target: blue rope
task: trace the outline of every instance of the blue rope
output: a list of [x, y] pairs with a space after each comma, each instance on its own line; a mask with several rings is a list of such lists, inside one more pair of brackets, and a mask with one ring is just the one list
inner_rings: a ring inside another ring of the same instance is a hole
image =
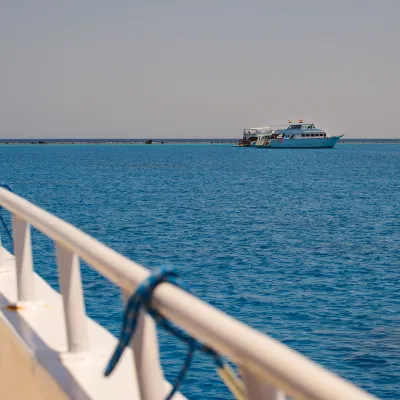
[[[3, 208], [0, 204], [0, 221], [4, 229], [8, 235], [11, 241], [11, 245], [13, 246], [13, 238], [11, 233], [5, 221], [2, 212]], [[0, 187], [2, 187], [10, 191], [11, 192], [13, 192], [12, 188], [9, 185], [0, 183]]]
[[152, 316], [157, 324], [184, 342], [188, 345], [188, 352], [181, 370], [176, 379], [172, 389], [165, 400], [170, 400], [177, 391], [186, 375], [191, 364], [195, 351], [200, 351], [209, 355], [212, 357], [218, 368], [223, 368], [223, 363], [220, 356], [213, 350], [195, 339], [179, 328], [174, 325], [155, 309], [151, 307], [151, 300], [154, 289], [162, 282], [168, 282], [182, 288], [177, 279], [178, 275], [175, 271], [164, 267], [159, 271], [154, 273], [141, 283], [135, 292], [128, 301], [125, 309], [123, 321], [123, 327], [120, 336], [119, 342], [105, 370], [105, 376], [109, 376], [112, 372], [117, 364], [125, 349], [129, 344], [134, 335], [138, 320], [139, 313], [142, 307]]

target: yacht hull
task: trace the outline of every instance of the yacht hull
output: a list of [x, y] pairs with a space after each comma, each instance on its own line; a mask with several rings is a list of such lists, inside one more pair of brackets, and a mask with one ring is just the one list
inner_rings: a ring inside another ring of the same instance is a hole
[[328, 138], [293, 139], [276, 139], [270, 140], [269, 145], [258, 145], [255, 147], [260, 148], [270, 149], [273, 148], [333, 148], [337, 142], [342, 136], [335, 136]]

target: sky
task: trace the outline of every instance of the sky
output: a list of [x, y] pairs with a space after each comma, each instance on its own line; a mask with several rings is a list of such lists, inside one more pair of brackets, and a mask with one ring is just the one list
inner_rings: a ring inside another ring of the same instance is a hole
[[400, 107], [400, 0], [296, 0], [255, 1], [219, 0], [108, 1], [98, 0], [23, 1], [0, 0], [0, 138], [240, 138], [244, 127], [264, 126], [300, 119], [326, 129], [331, 134], [344, 133], [346, 138], [400, 138], [398, 123]]

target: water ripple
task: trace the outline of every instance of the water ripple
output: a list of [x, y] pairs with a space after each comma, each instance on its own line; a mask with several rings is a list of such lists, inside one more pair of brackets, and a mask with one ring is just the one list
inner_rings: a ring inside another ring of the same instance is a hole
[[[256, 328], [269, 334], [378, 396], [387, 400], [400, 398], [400, 328], [398, 286], [400, 274], [400, 209], [398, 200], [400, 191], [400, 145], [339, 145], [333, 150], [267, 151], [235, 148], [224, 145], [102, 146], [52, 146], [2, 146], [1, 168], [2, 180], [12, 185], [17, 192], [82, 229], [118, 251], [152, 269], [164, 265], [176, 267], [196, 295]], [[88, 313], [116, 335], [119, 331], [121, 322], [121, 299], [118, 289], [84, 264], [82, 268]], [[192, 399], [212, 398], [225, 400], [231, 397], [217, 378], [211, 361], [198, 354], [182, 391]], [[51, 241], [34, 231], [35, 269], [58, 289], [53, 245]], [[169, 379], [174, 379], [182, 363], [185, 347], [160, 331], [162, 361]]]

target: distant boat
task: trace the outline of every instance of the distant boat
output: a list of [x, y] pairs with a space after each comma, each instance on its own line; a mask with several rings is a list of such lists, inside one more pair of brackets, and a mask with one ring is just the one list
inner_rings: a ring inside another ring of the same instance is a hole
[[235, 143], [234, 147], [248, 147], [253, 145], [254, 146], [256, 142], [258, 134], [263, 132], [265, 131], [262, 130], [266, 128], [247, 128], [243, 129], [243, 136], [241, 140], [236, 144]]
[[258, 148], [333, 148], [337, 142], [343, 135], [330, 136], [325, 130], [315, 127], [314, 123], [304, 123], [300, 119], [297, 124], [290, 121], [287, 125], [272, 125], [262, 128], [253, 128], [245, 130], [246, 134], [238, 144], [241, 148], [240, 143], [244, 142], [250, 146], [254, 146]]

